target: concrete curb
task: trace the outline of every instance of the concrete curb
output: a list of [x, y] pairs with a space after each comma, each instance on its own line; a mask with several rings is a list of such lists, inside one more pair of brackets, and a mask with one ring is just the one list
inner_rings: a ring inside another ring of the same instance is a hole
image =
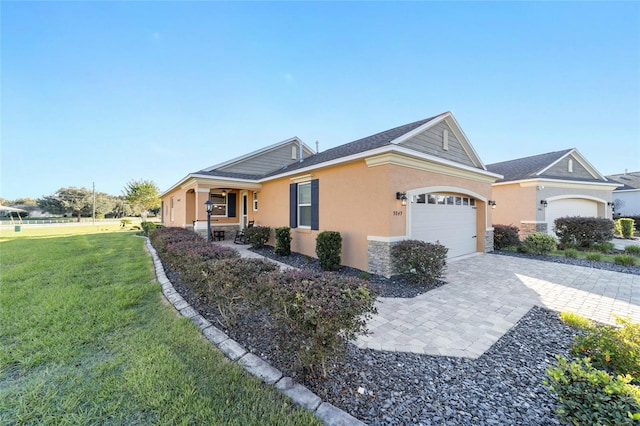
[[324, 402], [314, 393], [304, 386], [294, 382], [292, 378], [284, 376], [282, 372], [272, 366], [261, 358], [251, 353], [203, 317], [180, 296], [166, 276], [164, 269], [155, 249], [151, 244], [149, 239], [145, 237], [146, 246], [152, 257], [157, 278], [162, 286], [163, 295], [174, 307], [180, 314], [188, 318], [199, 328], [206, 339], [224, 353], [228, 358], [242, 366], [245, 370], [288, 397], [296, 404], [311, 412], [327, 426], [366, 426], [366, 424], [331, 404]]

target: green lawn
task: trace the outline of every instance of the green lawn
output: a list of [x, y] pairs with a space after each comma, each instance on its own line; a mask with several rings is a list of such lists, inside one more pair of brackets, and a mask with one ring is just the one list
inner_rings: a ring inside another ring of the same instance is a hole
[[199, 330], [162, 301], [159, 284], [155, 280], [150, 257], [144, 249], [144, 240], [129, 233], [114, 232], [44, 238], [5, 238], [0, 245], [0, 424], [143, 424], [306, 425], [319, 423], [311, 414], [294, 406], [289, 400], [251, 376], [240, 367], [232, 363], [200, 336]]

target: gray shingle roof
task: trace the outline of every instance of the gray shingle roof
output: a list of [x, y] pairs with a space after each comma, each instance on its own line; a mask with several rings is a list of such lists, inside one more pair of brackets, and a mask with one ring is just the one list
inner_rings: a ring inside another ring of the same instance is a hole
[[225, 172], [213, 170], [208, 172], [200, 171], [195, 173], [207, 175], [243, 179], [259, 179], [276, 175], [286, 172], [295, 170], [346, 157], [385, 146], [397, 138], [417, 128], [441, 115], [435, 116], [400, 126], [354, 141], [326, 150], [303, 159], [303, 161], [291, 164], [260, 176]]
[[616, 188], [614, 191], [637, 189], [640, 189], [640, 171], [634, 172], [619, 174], [609, 175], [605, 178], [624, 185], [623, 187]]
[[522, 158], [496, 163], [486, 165], [487, 170], [491, 172], [503, 175], [504, 178], [496, 182], [502, 182], [536, 178], [536, 174], [558, 160], [573, 149], [565, 149], [565, 150], [546, 153], [528, 157]]

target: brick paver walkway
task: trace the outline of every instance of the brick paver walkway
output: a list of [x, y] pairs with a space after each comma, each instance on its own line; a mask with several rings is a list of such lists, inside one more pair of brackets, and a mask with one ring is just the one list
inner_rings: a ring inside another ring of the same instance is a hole
[[378, 313], [368, 324], [371, 335], [359, 338], [356, 343], [360, 348], [476, 358], [481, 355], [504, 334], [532, 307], [536, 305], [559, 311], [570, 311], [598, 321], [611, 324], [615, 323], [614, 314], [640, 322], [640, 276], [562, 264], [497, 255], [482, 254], [449, 262], [445, 279], [448, 284], [412, 299], [379, 298]]

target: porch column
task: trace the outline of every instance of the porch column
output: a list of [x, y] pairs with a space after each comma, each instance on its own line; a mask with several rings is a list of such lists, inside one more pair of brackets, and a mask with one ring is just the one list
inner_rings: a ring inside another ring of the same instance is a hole
[[208, 188], [195, 188], [195, 217], [196, 222], [194, 225], [194, 231], [199, 232], [206, 232], [207, 226], [207, 215], [205, 203], [209, 197], [210, 189]]

